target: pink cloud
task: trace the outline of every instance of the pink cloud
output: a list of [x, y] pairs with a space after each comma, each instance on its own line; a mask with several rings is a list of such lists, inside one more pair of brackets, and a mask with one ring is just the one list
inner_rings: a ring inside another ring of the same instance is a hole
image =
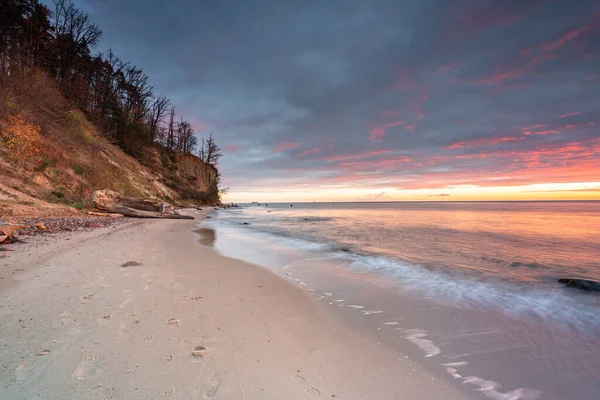
[[537, 124], [535, 125], [521, 128], [521, 130], [527, 130], [527, 131], [544, 128], [550, 126], [547, 124]]
[[405, 130], [406, 129], [412, 132], [415, 130], [416, 126], [416, 124], [415, 123], [405, 126]]
[[294, 149], [299, 147], [299, 143], [295, 142], [284, 141], [280, 142], [274, 147], [273, 151], [276, 153], [280, 153], [286, 150], [290, 149]]
[[382, 139], [386, 132], [385, 129], [381, 128], [376, 128], [378, 129], [373, 129], [369, 131], [369, 139], [377, 141], [383, 140]]
[[527, 65], [506, 69], [503, 71], [499, 70], [493, 74], [484, 78], [475, 81], [475, 84], [480, 85], [493, 85], [500, 84], [508, 80], [512, 80], [524, 77], [533, 67], [533, 65]]
[[560, 118], [567, 118], [573, 116], [579, 115], [581, 113], [577, 112], [569, 112], [565, 113], [561, 115], [560, 114]]
[[388, 129], [394, 127], [400, 126], [406, 123], [404, 122], [406, 121], [395, 121], [397, 122], [392, 122], [385, 125], [384, 128], [384, 129]]
[[317, 153], [321, 151], [321, 148], [313, 148], [308, 150], [307, 150], [296, 155], [296, 157], [301, 157], [312, 154]]
[[538, 131], [534, 133], [537, 135], [543, 135], [558, 134], [562, 133], [562, 131], [554, 129], [551, 129], [549, 130]]
[[552, 42], [547, 43], [540, 46], [541, 49], [548, 52], [556, 50], [578, 37], [587, 31], [588, 31], [589, 27], [587, 26], [583, 26], [568, 32], [560, 38]]
[[378, 150], [360, 153], [354, 154], [344, 155], [332, 156], [324, 158], [324, 160], [333, 161], [340, 161], [358, 159], [367, 158], [376, 156], [384, 154], [388, 154], [392, 152], [391, 148], [384, 150]]
[[233, 153], [242, 151], [242, 150], [239, 146], [235, 145], [228, 145], [224, 147], [227, 152]]
[[398, 156], [393, 158], [378, 160], [373, 160], [351, 161], [343, 162], [339, 164], [342, 169], [347, 172], [361, 172], [389, 170], [393, 170], [398, 164], [402, 164], [412, 162], [413, 158], [406, 156]]
[[380, 115], [385, 116], [394, 116], [399, 114], [399, 111], [392, 109], [383, 109], [380, 111]]
[[399, 126], [405, 124], [405, 121], [395, 121], [384, 125], [382, 128], [376, 128], [369, 131], [369, 139], [377, 141], [381, 141], [383, 137], [386, 133], [387, 129]]
[[[528, 135], [532, 133], [536, 135], [544, 135], [559, 134], [565, 131], [573, 130], [579, 128], [587, 126], [591, 126], [595, 125], [595, 121], [591, 121], [591, 122], [575, 124], [570, 124], [554, 127], [550, 127], [546, 124], [541, 124], [535, 125], [530, 127], [522, 128], [523, 134]], [[566, 114], [562, 114], [568, 117], [570, 113]], [[580, 113], [576, 113], [571, 115], [576, 115]], [[561, 116], [562, 119], [566, 117]]]
[[482, 138], [466, 141], [462, 141], [454, 143], [444, 148], [446, 150], [459, 149], [477, 147], [489, 145], [495, 145], [503, 143], [510, 142], [521, 141], [525, 139], [524, 137], [498, 137], [494, 138]]

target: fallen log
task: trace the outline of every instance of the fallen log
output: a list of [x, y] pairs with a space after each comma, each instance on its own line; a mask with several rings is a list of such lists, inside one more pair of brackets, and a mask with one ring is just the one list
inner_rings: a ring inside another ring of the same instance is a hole
[[152, 200], [148, 200], [128, 198], [122, 198], [112, 191], [106, 190], [99, 190], [94, 192], [92, 200], [97, 209], [110, 213], [117, 213], [128, 217], [143, 218], [185, 219], [194, 219], [194, 217], [179, 214], [172, 210], [168, 210], [163, 203]]
[[103, 217], [118, 218], [123, 218], [124, 216], [123, 214], [111, 213], [100, 212], [88, 211], [87, 214], [93, 216]]
[[120, 205], [135, 209], [147, 211], [152, 211], [159, 212], [160, 208], [163, 203], [152, 200], [141, 199], [131, 198], [119, 198], [118, 202]]
[[116, 204], [103, 205], [102, 209], [111, 213], [118, 213], [128, 217], [145, 218], [152, 218], [175, 219], [194, 219], [194, 216], [189, 216], [177, 214], [162, 214], [156, 211], [149, 211], [141, 210], [125, 206], [118, 203], [114, 203]]

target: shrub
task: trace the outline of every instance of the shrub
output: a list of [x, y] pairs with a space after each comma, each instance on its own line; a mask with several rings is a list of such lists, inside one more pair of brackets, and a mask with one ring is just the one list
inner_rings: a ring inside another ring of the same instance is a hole
[[84, 167], [81, 165], [77, 165], [73, 166], [73, 172], [78, 175], [82, 175], [85, 171]]
[[51, 193], [56, 197], [60, 199], [64, 198], [64, 192], [60, 190], [59, 191], [55, 191]]
[[13, 151], [15, 158], [20, 161], [26, 160], [39, 154], [41, 150], [42, 138], [40, 132], [40, 127], [26, 121], [21, 114], [8, 117], [8, 123], [4, 129], [0, 131], [0, 135], [8, 148]]
[[76, 203], [72, 206], [78, 210], [82, 210], [84, 207], [83, 202], [80, 201]]
[[45, 158], [39, 166], [35, 168], [34, 169], [35, 172], [43, 172], [49, 167], [53, 167], [57, 165], [58, 161], [57, 159], [53, 158]]

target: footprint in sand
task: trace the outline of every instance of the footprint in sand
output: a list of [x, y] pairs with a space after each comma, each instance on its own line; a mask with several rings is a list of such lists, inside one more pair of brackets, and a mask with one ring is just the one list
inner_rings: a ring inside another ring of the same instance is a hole
[[16, 377], [17, 381], [24, 380], [26, 377], [26, 373], [24, 372], [25, 368], [28, 364], [28, 361], [23, 361], [22, 363], [18, 365], [15, 369], [16, 373]]
[[203, 398], [207, 398], [214, 397], [217, 393], [222, 381], [221, 377], [217, 373], [212, 373], [208, 378], [206, 383], [202, 389], [202, 394]]
[[175, 389], [173, 388], [166, 390], [160, 393], [160, 396], [166, 397], [170, 396], [175, 393]]
[[293, 375], [294, 380], [301, 386], [305, 389], [305, 390], [310, 396], [315, 397], [321, 396], [321, 391], [316, 388], [309, 385], [307, 381], [303, 376], [299, 375], [295, 374], [297, 375]]
[[78, 380], [84, 380], [90, 377], [90, 375], [94, 375], [102, 373], [102, 369], [98, 366], [98, 362], [100, 358], [97, 352], [95, 350], [94, 353], [90, 355], [85, 357], [75, 370], [72, 375], [72, 377]]

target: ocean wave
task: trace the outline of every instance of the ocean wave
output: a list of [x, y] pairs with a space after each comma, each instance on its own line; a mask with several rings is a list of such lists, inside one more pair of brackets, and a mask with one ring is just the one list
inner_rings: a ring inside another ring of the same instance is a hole
[[378, 256], [367, 256], [352, 254], [338, 254], [337, 258], [345, 259], [350, 267], [358, 271], [374, 271], [393, 278], [402, 288], [435, 298], [452, 301], [457, 304], [501, 309], [505, 314], [517, 317], [532, 317], [579, 330], [600, 330], [600, 319], [598, 304], [584, 302], [585, 294], [575, 294], [567, 292], [557, 284], [549, 285], [538, 285], [529, 283], [517, 284], [498, 280], [491, 282], [482, 280], [470, 275], [430, 270], [422, 266], [405, 263], [399, 260]]
[[[600, 301], [586, 299], [586, 295], [569, 292], [556, 283], [556, 278], [546, 282], [513, 282], [496, 278], [482, 277], [463, 268], [433, 269], [419, 264], [409, 263], [393, 257], [362, 251], [358, 248], [337, 242], [320, 240], [299, 235], [293, 231], [281, 231], [271, 226], [262, 224], [260, 220], [255, 220], [248, 226], [240, 227], [240, 221], [222, 221], [209, 220], [211, 225], [229, 226], [233, 229], [243, 229], [251, 235], [266, 241], [276, 243], [303, 251], [318, 252], [318, 256], [332, 259], [347, 266], [357, 272], [377, 272], [387, 277], [401, 289], [421, 294], [427, 297], [451, 302], [461, 306], [486, 307], [503, 311], [508, 316], [533, 318], [584, 331], [600, 331]], [[525, 264], [514, 262], [511, 268], [543, 268], [543, 265]]]

